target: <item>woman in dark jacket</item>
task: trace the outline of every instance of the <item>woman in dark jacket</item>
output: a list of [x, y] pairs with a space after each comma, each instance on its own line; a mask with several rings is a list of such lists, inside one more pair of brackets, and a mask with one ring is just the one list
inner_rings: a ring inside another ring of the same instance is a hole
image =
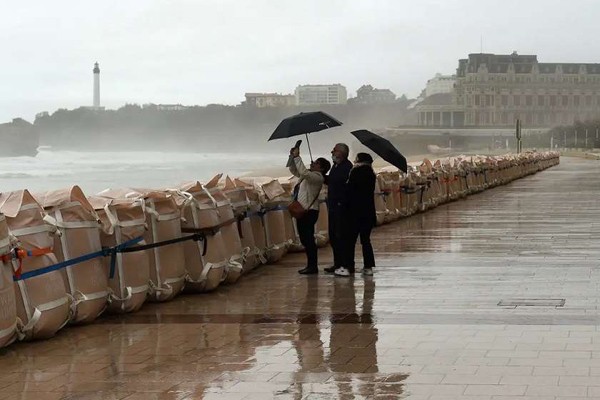
[[363, 270], [363, 275], [372, 275], [375, 264], [373, 249], [370, 240], [370, 235], [372, 230], [376, 223], [376, 214], [374, 196], [376, 177], [372, 167], [373, 159], [368, 153], [358, 153], [348, 179], [347, 183], [348, 213], [348, 223], [346, 245], [346, 255], [343, 267], [338, 268], [335, 272], [335, 276], [349, 276], [354, 274], [355, 268], [354, 257], [356, 241], [360, 237], [362, 249], [364, 265]]

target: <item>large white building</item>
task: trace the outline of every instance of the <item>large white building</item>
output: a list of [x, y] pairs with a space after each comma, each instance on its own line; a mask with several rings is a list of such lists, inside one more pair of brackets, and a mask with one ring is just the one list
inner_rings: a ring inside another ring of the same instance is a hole
[[437, 73], [434, 78], [428, 80], [426, 85], [425, 96], [427, 97], [431, 96], [435, 94], [444, 93], [452, 93], [456, 79], [456, 75], [444, 75]]
[[334, 104], [346, 104], [347, 100], [347, 88], [340, 84], [332, 84], [330, 85], [300, 85], [295, 90], [295, 97], [297, 105]]
[[245, 93], [245, 97], [246, 99], [243, 105], [260, 108], [281, 107], [293, 106], [296, 104], [296, 100], [295, 96], [290, 94], [268, 93]]

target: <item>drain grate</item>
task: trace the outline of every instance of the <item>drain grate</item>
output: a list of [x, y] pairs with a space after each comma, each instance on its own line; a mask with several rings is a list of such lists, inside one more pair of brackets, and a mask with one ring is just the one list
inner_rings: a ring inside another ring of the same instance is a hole
[[519, 298], [513, 299], [501, 300], [498, 304], [498, 306], [515, 307], [563, 307], [565, 303], [565, 299], [532, 299]]

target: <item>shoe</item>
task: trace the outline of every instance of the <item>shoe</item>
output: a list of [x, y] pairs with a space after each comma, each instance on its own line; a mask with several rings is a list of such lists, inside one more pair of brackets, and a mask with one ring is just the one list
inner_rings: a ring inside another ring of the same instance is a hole
[[329, 273], [333, 273], [340, 267], [338, 267], [334, 265], [334, 266], [324, 268], [324, 272]]
[[299, 270], [298, 273], [304, 275], [309, 275], [318, 274], [318, 269], [315, 269], [306, 268]]
[[363, 268], [362, 272], [363, 276], [373, 276], [373, 269], [371, 268]]
[[334, 273], [335, 276], [344, 277], [349, 277], [354, 274], [354, 271], [352, 271], [344, 267], [340, 267], [336, 269]]

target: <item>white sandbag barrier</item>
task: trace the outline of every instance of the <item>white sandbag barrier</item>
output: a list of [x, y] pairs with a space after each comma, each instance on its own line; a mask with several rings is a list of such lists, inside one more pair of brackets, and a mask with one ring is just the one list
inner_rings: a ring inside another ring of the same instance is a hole
[[[145, 301], [149, 287], [150, 271], [148, 251], [137, 251], [133, 252], [117, 252], [110, 257], [102, 257], [105, 276], [109, 279], [109, 285], [108, 311], [118, 313], [134, 312], [140, 309]], [[115, 199], [96, 196], [89, 198], [89, 202], [94, 208], [100, 219], [102, 228], [100, 237], [103, 248], [110, 248], [132, 244], [146, 245], [143, 236], [147, 228], [143, 204], [143, 200], [123, 199]]]
[[[300, 252], [304, 251], [304, 246], [301, 244], [297, 227], [295, 218], [293, 218], [289, 212], [283, 212], [284, 222], [285, 237], [288, 244], [288, 252]], [[286, 199], [288, 205], [293, 199], [294, 193], [294, 189], [298, 182], [298, 178], [294, 177], [290, 178], [277, 178], [285, 192], [285, 193], [279, 197]]]
[[249, 253], [250, 249], [242, 246], [240, 234], [238, 227], [237, 221], [231, 201], [225, 195], [219, 185], [222, 174], [216, 176], [204, 186], [215, 202], [217, 209], [219, 220], [219, 227], [222, 233], [227, 256], [226, 273], [223, 283], [230, 284], [234, 283], [239, 279], [243, 272], [243, 265], [245, 256]]
[[[488, 188], [500, 185], [550, 167], [559, 163], [559, 154], [554, 152], [547, 153], [526, 153], [493, 157], [489, 156], [460, 156], [443, 160], [438, 160], [434, 163], [427, 159], [407, 173], [400, 175], [398, 180], [390, 178], [390, 166], [378, 171], [376, 189], [374, 193], [378, 225], [389, 222], [396, 219], [391, 215], [395, 206], [398, 211], [398, 215], [407, 216], [433, 208], [440, 204], [480, 192]], [[397, 191], [400, 196], [392, 197]]]
[[[100, 219], [82, 191], [77, 185], [69, 188], [41, 193], [34, 195], [47, 214], [43, 220], [55, 229], [54, 251], [59, 263], [71, 260], [92, 253], [100, 252], [102, 248], [100, 238]], [[96, 257], [61, 269], [67, 292], [71, 297], [71, 308], [70, 323], [89, 323], [98, 317], [106, 307], [108, 295], [108, 277], [105, 271], [100, 258]]]
[[285, 256], [291, 243], [286, 234], [285, 225], [285, 220], [289, 214], [287, 210], [287, 205], [293, 200], [288, 196], [278, 180], [272, 179], [271, 181], [260, 185], [264, 195], [262, 204], [264, 213], [265, 230], [267, 241], [267, 245], [266, 256], [269, 263], [275, 263]]
[[13, 272], [11, 260], [13, 243], [11, 241], [5, 216], [0, 213], [0, 348], [7, 346], [17, 339], [17, 315], [15, 294], [13, 280]]
[[[288, 213], [287, 206], [291, 201], [291, 197], [286, 195], [286, 192], [278, 180], [268, 177], [249, 177], [239, 179], [246, 184], [252, 185], [256, 197], [260, 202], [261, 207], [258, 214], [261, 218], [262, 229], [264, 233], [265, 247], [264, 253], [267, 263], [274, 263], [278, 261], [287, 253], [290, 242], [286, 235], [285, 222], [285, 218]], [[255, 240], [258, 237], [255, 231]]]
[[237, 187], [244, 188], [249, 201], [247, 216], [250, 221], [255, 246], [254, 253], [262, 265], [267, 263], [266, 253], [267, 249], [267, 238], [264, 220], [264, 214], [261, 203], [261, 196], [258, 189], [255, 188], [253, 184], [247, 180], [235, 179], [234, 181]]
[[183, 290], [186, 273], [183, 246], [181, 242], [181, 214], [172, 194], [166, 191], [147, 189], [121, 189], [117, 190], [107, 190], [100, 192], [99, 196], [115, 199], [141, 200], [144, 207], [147, 229], [142, 237], [147, 244], [137, 249], [146, 248], [150, 251], [148, 301], [167, 301], [175, 297]]
[[54, 239], [53, 228], [44, 221], [44, 210], [27, 190], [22, 190], [0, 194], [0, 210], [5, 216], [10, 233], [17, 241], [13, 250], [4, 260], [12, 265], [17, 314], [19, 321], [18, 327], [20, 339], [27, 340], [51, 337], [70, 320], [70, 302], [57, 259], [53, 251]]
[[263, 263], [260, 256], [260, 251], [256, 245], [254, 237], [250, 215], [253, 208], [244, 185], [237, 183], [227, 175], [223, 188], [223, 193], [230, 201], [232, 205], [243, 250], [243, 273], [247, 273]]
[[317, 247], [321, 248], [326, 246], [329, 242], [329, 228], [328, 219], [327, 196], [327, 188], [324, 184], [319, 196], [318, 200], [319, 204], [319, 213], [317, 221], [315, 228], [315, 239]]
[[202, 240], [187, 241], [183, 242], [186, 272], [185, 291], [190, 292], [208, 292], [217, 288], [226, 277], [229, 257], [220, 228], [220, 221], [216, 201], [205, 187], [199, 181], [185, 183], [179, 186], [177, 201], [182, 213], [182, 230], [184, 234], [202, 234]]

